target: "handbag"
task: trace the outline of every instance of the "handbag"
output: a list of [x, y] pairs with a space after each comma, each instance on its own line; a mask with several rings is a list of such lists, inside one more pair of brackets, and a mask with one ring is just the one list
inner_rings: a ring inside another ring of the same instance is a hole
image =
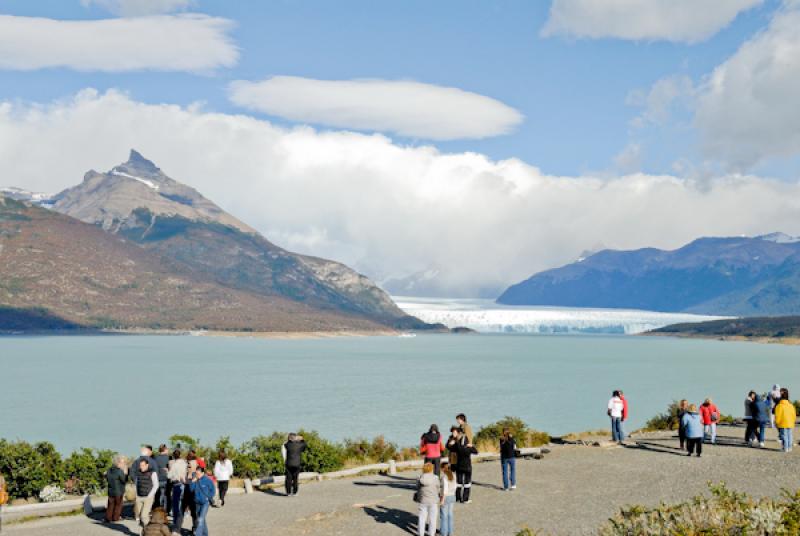
[[413, 499], [414, 502], [419, 503], [421, 502], [422, 496], [421, 483], [419, 479], [417, 482], [417, 488], [414, 494]]

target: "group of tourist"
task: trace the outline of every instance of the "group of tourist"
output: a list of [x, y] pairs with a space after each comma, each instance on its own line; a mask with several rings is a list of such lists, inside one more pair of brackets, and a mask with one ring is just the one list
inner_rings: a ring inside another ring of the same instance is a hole
[[[111, 523], [120, 521], [127, 482], [132, 482], [135, 490], [134, 519], [141, 525], [143, 536], [165, 536], [181, 534], [187, 510], [192, 520], [192, 535], [197, 536], [209, 536], [206, 517], [210, 507], [224, 507], [229, 482], [234, 473], [234, 466], [223, 449], [217, 453], [213, 469], [207, 467], [207, 461], [190, 448], [185, 454], [179, 447], [170, 453], [168, 447], [162, 444], [155, 456], [151, 445], [143, 445], [139, 456], [129, 467], [125, 457], [117, 455], [113, 459], [113, 464], [106, 474], [108, 489], [108, 501], [104, 522]], [[302, 453], [307, 449], [302, 435], [291, 433], [281, 448], [285, 466], [287, 496], [295, 496], [298, 492]], [[169, 525], [168, 513], [172, 520]]]
[[[457, 424], [451, 427], [449, 437], [444, 441], [436, 424], [431, 425], [428, 431], [422, 435], [420, 442], [420, 452], [424, 458], [423, 471], [417, 482], [415, 500], [418, 504], [418, 531], [420, 536], [424, 536], [426, 529], [430, 536], [436, 535], [438, 519], [440, 536], [451, 536], [453, 532], [455, 503], [467, 504], [473, 502], [470, 498], [472, 483], [472, 455], [478, 453], [473, 443], [473, 431], [464, 414], [458, 414], [456, 418]], [[503, 491], [516, 489], [515, 459], [518, 453], [513, 435], [509, 429], [504, 428], [499, 444], [503, 485]], [[447, 450], [447, 461], [441, 460]]]
[[[777, 428], [779, 441], [783, 452], [792, 452], [793, 432], [797, 416], [795, 407], [790, 399], [788, 389], [776, 385], [768, 392], [761, 396], [751, 389], [744, 401], [744, 419], [746, 426], [744, 441], [750, 446], [765, 447], [766, 427]], [[703, 443], [717, 444], [717, 427], [721, 418], [721, 413], [710, 397], [706, 398], [699, 407], [685, 399], [679, 402], [677, 414], [680, 450], [686, 448], [688, 457], [694, 454], [699, 458], [702, 453]], [[621, 443], [625, 438], [623, 423], [628, 417], [628, 403], [621, 390], [614, 390], [609, 401], [607, 413], [611, 421], [612, 440]]]

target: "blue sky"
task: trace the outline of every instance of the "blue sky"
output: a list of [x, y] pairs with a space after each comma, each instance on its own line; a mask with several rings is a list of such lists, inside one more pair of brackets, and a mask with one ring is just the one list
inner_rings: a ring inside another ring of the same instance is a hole
[[[603, 171], [614, 168], [614, 158], [631, 140], [642, 144], [641, 170], [650, 173], [672, 173], [672, 163], [681, 158], [699, 161], [689, 117], [665, 127], [647, 128], [631, 133], [630, 122], [641, 110], [626, 103], [627, 95], [637, 89], [646, 89], [662, 77], [683, 73], [697, 82], [735, 52], [741, 44], [764, 26], [778, 4], [773, 0], [739, 14], [733, 22], [706, 41], [692, 44], [648, 40], [590, 39], [570, 37], [542, 37], [538, 34], [548, 18], [549, 2], [524, 0], [480, 1], [475, 0], [386, 2], [362, 1], [290, 1], [240, 2], [197, 0], [189, 10], [235, 20], [231, 35], [242, 52], [239, 62], [231, 68], [220, 68], [210, 75], [201, 74], [139, 71], [127, 73], [78, 72], [62, 68], [26, 72], [0, 71], [0, 98], [47, 101], [75, 93], [85, 87], [122, 89], [143, 102], [187, 104], [202, 100], [210, 109], [239, 114], [243, 112], [227, 99], [226, 83], [239, 79], [258, 80], [277, 75], [337, 80], [359, 78], [404, 79], [459, 88], [492, 97], [520, 111], [526, 118], [511, 134], [479, 140], [439, 141], [436, 145], [444, 151], [478, 151], [498, 160], [517, 156], [551, 174], [570, 175]], [[0, 0], [0, 13], [61, 19], [94, 19], [112, 17], [105, 8], [61, 0]], [[797, 161], [763, 162], [758, 168], [781, 178], [797, 174]], [[400, 143], [419, 144], [429, 140], [400, 137]], [[281, 125], [289, 123], [279, 117], [270, 118]]]
[[53, 193], [77, 183], [88, 169], [107, 170], [124, 160], [130, 148], [137, 148], [171, 176], [194, 187], [282, 247], [345, 262], [379, 281], [433, 273], [443, 294], [467, 296], [499, 290], [536, 272], [572, 261], [585, 251], [601, 248], [678, 247], [700, 236], [760, 235], [779, 230], [800, 236], [800, 0], [498, 0], [376, 1], [49, 0], [0, 0], [0, 184]]

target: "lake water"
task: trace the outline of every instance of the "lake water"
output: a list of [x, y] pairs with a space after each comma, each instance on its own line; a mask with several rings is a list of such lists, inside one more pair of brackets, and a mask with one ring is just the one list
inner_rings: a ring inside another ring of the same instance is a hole
[[725, 413], [741, 414], [744, 395], [751, 387], [763, 392], [776, 382], [800, 389], [800, 348], [786, 346], [648, 337], [595, 335], [426, 335], [413, 338], [385, 337], [291, 340], [173, 336], [0, 337], [0, 438], [53, 441], [63, 452], [79, 446], [103, 447], [132, 454], [142, 442], [158, 444], [174, 433], [189, 434], [210, 442], [229, 434], [236, 443], [260, 434], [306, 427], [331, 438], [384, 436], [402, 444], [414, 444], [430, 423], [449, 425], [457, 412], [465, 412], [476, 426], [516, 414], [535, 427], [556, 434], [607, 426], [605, 408], [611, 389], [624, 388], [631, 405], [631, 426], [638, 426], [675, 398], [685, 397], [697, 401], [710, 394]]

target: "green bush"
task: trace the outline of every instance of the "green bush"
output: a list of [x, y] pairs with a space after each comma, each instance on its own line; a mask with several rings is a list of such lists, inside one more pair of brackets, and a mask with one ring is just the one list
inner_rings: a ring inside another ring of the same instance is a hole
[[668, 406], [665, 412], [659, 414], [653, 417], [646, 422], [643, 430], [648, 431], [671, 430], [676, 430], [679, 426], [679, 412], [680, 410], [678, 401], [673, 400]]
[[32, 444], [24, 441], [10, 442], [0, 439], [0, 471], [6, 480], [8, 492], [11, 498], [20, 498], [25, 499], [38, 496], [39, 492], [47, 485], [55, 483], [62, 484], [64, 477], [64, 465], [60, 455], [51, 443], [43, 442]]
[[301, 470], [315, 472], [329, 472], [339, 470], [344, 466], [345, 456], [345, 450], [342, 446], [322, 438], [317, 432], [300, 430], [298, 433], [303, 436], [308, 446], [307, 450], [303, 453]]
[[523, 420], [517, 417], [508, 416], [494, 423], [481, 427], [475, 435], [473, 441], [476, 446], [491, 447], [497, 448], [504, 428], [509, 428], [516, 441], [518, 447], [534, 447], [543, 445], [550, 442], [550, 437], [548, 434], [531, 429]]
[[105, 474], [112, 464], [113, 452], [108, 450], [98, 450], [87, 448], [83, 448], [78, 451], [74, 452], [64, 460], [64, 473], [67, 478], [75, 477], [77, 481], [72, 491], [79, 494], [104, 492], [106, 488]]
[[778, 499], [764, 498], [756, 500], [745, 494], [731, 491], [723, 483], [710, 486], [711, 496], [698, 496], [686, 502], [673, 505], [661, 505], [655, 508], [647, 508], [640, 506], [626, 507], [599, 530], [600, 536], [618, 536], [639, 535], [644, 536], [668, 534], [683, 535], [706, 535], [710, 536], [796, 534], [800, 531], [800, 492], [792, 494], [785, 492], [783, 497]]

